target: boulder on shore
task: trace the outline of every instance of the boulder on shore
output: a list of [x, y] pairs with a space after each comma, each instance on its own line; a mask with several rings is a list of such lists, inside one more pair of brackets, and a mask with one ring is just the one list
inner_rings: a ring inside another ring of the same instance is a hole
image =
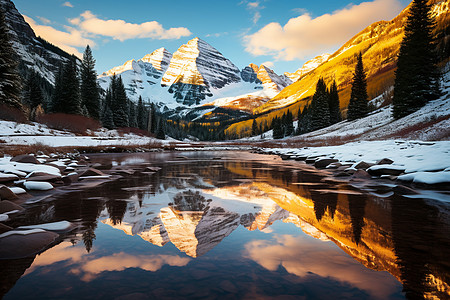
[[38, 164], [40, 163], [35, 156], [30, 155], [26, 154], [22, 155], [19, 155], [12, 158], [11, 161], [14, 162], [27, 163]]
[[16, 194], [7, 187], [3, 185], [0, 185], [0, 199], [3, 200], [14, 200], [18, 198]]

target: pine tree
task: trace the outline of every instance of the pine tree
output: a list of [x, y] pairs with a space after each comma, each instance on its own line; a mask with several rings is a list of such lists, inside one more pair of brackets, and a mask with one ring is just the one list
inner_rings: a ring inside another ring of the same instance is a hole
[[136, 106], [130, 100], [129, 103], [129, 127], [137, 128], [138, 127], [137, 122]]
[[329, 99], [330, 119], [330, 124], [334, 124], [340, 122], [342, 119], [340, 109], [340, 104], [338, 90], [337, 86], [335, 81], [333, 81], [329, 91]]
[[69, 114], [81, 114], [81, 107], [80, 88], [77, 65], [75, 56], [72, 56], [64, 66], [62, 74], [62, 78], [61, 99], [59, 99], [60, 105], [60, 110], [55, 112], [59, 112]]
[[159, 118], [158, 128], [156, 134], [156, 138], [159, 139], [164, 140], [165, 138], [165, 133], [164, 122], [162, 117]]
[[31, 71], [28, 76], [24, 90], [24, 95], [23, 100], [24, 104], [30, 108], [30, 117], [29, 115], [30, 120], [35, 121], [35, 111], [37, 107], [43, 103], [43, 95], [38, 76], [36, 72]]
[[279, 139], [283, 138], [283, 131], [281, 121], [282, 120], [277, 117], [276, 117], [272, 120], [273, 138], [275, 139]]
[[102, 116], [102, 126], [108, 129], [113, 129], [116, 127], [114, 123], [113, 116], [113, 114], [109, 106], [110, 105], [106, 105]]
[[6, 23], [3, 10], [0, 7], [0, 104], [5, 104], [14, 108], [22, 109], [20, 98], [21, 98], [21, 79], [17, 70], [18, 63], [17, 62], [17, 56], [10, 42], [9, 30]]
[[438, 78], [439, 74], [436, 64], [437, 59], [435, 53], [432, 33], [435, 26], [435, 22], [431, 14], [431, 7], [426, 0], [413, 0], [405, 27], [404, 37], [401, 44], [397, 63], [396, 78], [394, 86], [393, 107], [393, 116], [397, 119], [405, 116], [417, 110], [427, 102], [439, 97], [439, 82]]
[[285, 136], [291, 136], [294, 132], [293, 118], [292, 113], [288, 110], [286, 114], [285, 121]]
[[114, 75], [111, 79], [112, 103], [111, 108], [113, 112], [113, 118], [115, 126], [120, 127], [118, 128], [125, 127], [129, 127], [128, 110], [127, 103], [128, 105], [128, 100], [122, 80], [120, 76], [118, 77]]
[[326, 85], [323, 79], [324, 78], [320, 78], [316, 86], [316, 90], [311, 103], [311, 129], [312, 131], [320, 129], [326, 127], [330, 125], [330, 114], [328, 102], [328, 93]]
[[137, 117], [137, 127], [144, 130], [146, 129], [145, 116], [146, 110], [141, 96], [139, 96], [139, 100], [138, 101], [136, 119]]
[[251, 135], [254, 136], [258, 135], [258, 126], [256, 120], [257, 119], [253, 119], [252, 126], [252, 131]]
[[147, 130], [152, 133], [156, 133], [157, 129], [157, 128], [156, 109], [154, 104], [152, 103], [151, 102], [150, 107], [148, 114], [148, 119]]
[[297, 125], [297, 133], [298, 135], [306, 133], [312, 131], [311, 121], [312, 119], [312, 115], [310, 105], [306, 106], [305, 106], [299, 117]]
[[81, 66], [81, 105], [82, 107], [86, 106], [88, 113], [90, 117], [98, 120], [100, 117], [100, 99], [99, 92], [97, 84], [97, 75], [95, 69], [95, 60], [93, 57], [91, 49], [88, 44], [85, 50]]
[[354, 120], [365, 117], [368, 112], [368, 99], [367, 88], [366, 75], [364, 69], [361, 51], [357, 58], [357, 62], [354, 73], [350, 100], [347, 113], [347, 120]]
[[64, 68], [63, 64], [61, 64], [58, 69], [58, 71], [55, 75], [55, 86], [54, 91], [52, 95], [49, 107], [49, 112], [58, 112], [62, 110], [61, 103], [63, 84], [63, 68]]

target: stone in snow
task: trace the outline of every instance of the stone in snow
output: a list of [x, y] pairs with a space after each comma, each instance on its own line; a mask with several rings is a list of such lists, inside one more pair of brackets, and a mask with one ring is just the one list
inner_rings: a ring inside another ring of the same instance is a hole
[[18, 198], [14, 192], [13, 192], [7, 187], [3, 185], [0, 185], [0, 199], [5, 200], [14, 200]]
[[25, 180], [24, 185], [27, 190], [36, 190], [45, 191], [53, 189], [53, 185], [47, 182], [30, 181], [26, 181]]
[[450, 184], [450, 172], [414, 172], [416, 173], [411, 173], [399, 176], [398, 180], [404, 181], [408, 181], [416, 183], [429, 184], [427, 185], [442, 184]]
[[5, 182], [13, 181], [18, 179], [19, 177], [17, 175], [13, 174], [8, 174], [0, 173], [0, 183]]
[[11, 162], [15, 162], [28, 163], [37, 164], [41, 163], [36, 159], [36, 157], [32, 155], [20, 155], [13, 157], [11, 160]]
[[17, 195], [20, 194], [26, 193], [26, 190], [22, 188], [18, 187], [10, 187], [9, 189], [15, 194]]

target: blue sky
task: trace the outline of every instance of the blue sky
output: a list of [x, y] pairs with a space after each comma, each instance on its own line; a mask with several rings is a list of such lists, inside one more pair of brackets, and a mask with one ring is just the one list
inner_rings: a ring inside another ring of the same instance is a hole
[[277, 0], [225, 0], [219, 1], [193, 0], [189, 1], [175, 0], [168, 1], [136, 0], [123, 1], [89, 0], [13, 0], [16, 6], [33, 28], [37, 34], [68, 51], [75, 53], [82, 53], [87, 43], [91, 44], [97, 63], [97, 72], [101, 73], [121, 64], [130, 59], [138, 59], [158, 48], [165, 47], [172, 53], [176, 51], [178, 47], [197, 36], [211, 44], [241, 69], [250, 63], [265, 64], [272, 68], [278, 73], [293, 72], [309, 59], [326, 52], [332, 53], [351, 37], [372, 23], [379, 20], [390, 20], [409, 4], [410, 0], [369, 0], [363, 1], [321, 0], [311, 1]]

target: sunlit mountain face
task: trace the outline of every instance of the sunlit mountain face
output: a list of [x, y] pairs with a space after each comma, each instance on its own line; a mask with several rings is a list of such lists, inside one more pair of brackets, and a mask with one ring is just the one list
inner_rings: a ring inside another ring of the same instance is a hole
[[[27, 210], [27, 215], [13, 221], [22, 225], [67, 220], [77, 224], [77, 229], [68, 233], [38, 256], [12, 260], [0, 260], [2, 271], [2, 293], [6, 299], [26, 299], [31, 290], [42, 292], [44, 298], [64, 295], [67, 299], [93, 292], [99, 297], [139, 295], [161, 298], [198, 298], [208, 294], [214, 297], [259, 298], [286, 295], [309, 298], [381, 299], [423, 298], [444, 299], [450, 296], [448, 259], [450, 219], [449, 206], [446, 202], [420, 198], [409, 198], [393, 193], [389, 184], [358, 181], [332, 183], [328, 173], [299, 162], [286, 162], [274, 157], [238, 152], [191, 153], [173, 153], [106, 155], [91, 155], [91, 161], [128, 170], [135, 175], [86, 190], [71, 192], [51, 199]], [[157, 172], [145, 172], [147, 166], [161, 167]]]

